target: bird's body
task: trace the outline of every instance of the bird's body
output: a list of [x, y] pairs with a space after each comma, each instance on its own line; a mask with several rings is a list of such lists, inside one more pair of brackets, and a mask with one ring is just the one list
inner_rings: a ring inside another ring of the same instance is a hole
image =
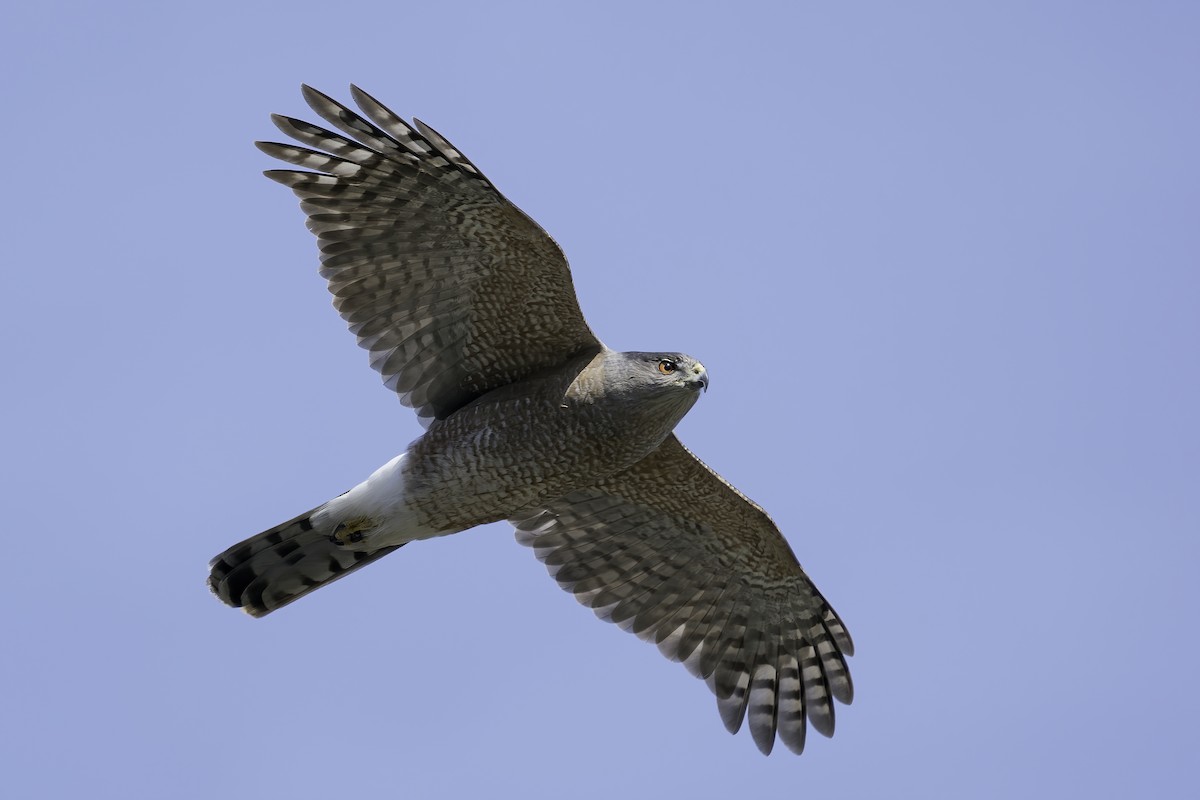
[[[428, 508], [430, 517], [450, 520], [463, 528], [514, 517], [517, 513], [598, 481], [641, 460], [664, 440], [697, 399], [695, 376], [704, 376], [703, 368], [691, 363], [699, 372], [683, 378], [656, 395], [646, 383], [626, 392], [613, 391], [624, 386], [603, 379], [602, 373], [630, 355], [606, 350], [589, 359], [585, 356], [560, 371], [488, 393], [443, 420], [436, 420], [408, 451], [419, 477], [417, 508]], [[662, 356], [654, 355], [645, 365], [652, 370]]]
[[[659, 446], [695, 401], [698, 388], [708, 381], [702, 367], [692, 362], [695, 371], [664, 389], [645, 382], [630, 386], [602, 379], [603, 372], [619, 368], [632, 356], [607, 350], [593, 356], [581, 356], [562, 370], [491, 391], [443, 419], [433, 421], [426, 433], [370, 480], [328, 504], [316, 517], [330, 527], [352, 523], [357, 535], [344, 545], [351, 549], [368, 550], [456, 532], [487, 523], [509, 519], [577, 489], [589, 486], [639, 461]], [[646, 372], [654, 368], [662, 356], [655, 354], [634, 354], [632, 358], [644, 357]], [[613, 413], [616, 405], [633, 413]]]
[[703, 365], [683, 353], [614, 352], [592, 335], [578, 310], [565, 260], [544, 231], [502, 197], [466, 158], [426, 125], [412, 128], [363, 92], [352, 90], [366, 118], [305, 87], [310, 105], [353, 140], [294, 119], [276, 118], [283, 131], [326, 152], [288, 145], [259, 145], [271, 155], [321, 172], [282, 171], [267, 173], [298, 193], [321, 243], [323, 268], [337, 305], [391, 388], [420, 413], [427, 432], [360, 485], [308, 512], [231, 547], [213, 561], [209, 585], [222, 601], [260, 617], [415, 540], [445, 535], [508, 519], [566, 589], [603, 616], [649, 640], [710, 683], [727, 727], [734, 732], [748, 713], [756, 745], [769, 753], [776, 734], [796, 753], [803, 749], [805, 716], [825, 735], [833, 732], [833, 698], [849, 703], [852, 691], [843, 656], [853, 649], [844, 626], [810, 582], [769, 516], [689, 453], [671, 433], [709, 382]]

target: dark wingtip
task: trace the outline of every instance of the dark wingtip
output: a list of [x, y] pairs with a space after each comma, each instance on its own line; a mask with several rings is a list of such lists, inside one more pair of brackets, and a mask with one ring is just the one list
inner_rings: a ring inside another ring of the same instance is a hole
[[828, 713], [809, 713], [808, 718], [812, 728], [825, 737], [830, 738], [834, 735], [835, 725], [835, 712], [833, 703], [826, 701], [825, 706]]
[[321, 106], [334, 105], [338, 105], [332, 98], [306, 84], [301, 84], [302, 95], [309, 106], [315, 111], [321, 114]]
[[360, 107], [360, 108], [367, 104], [382, 105], [378, 100], [355, 84], [351, 82], [350, 89], [351, 96]]

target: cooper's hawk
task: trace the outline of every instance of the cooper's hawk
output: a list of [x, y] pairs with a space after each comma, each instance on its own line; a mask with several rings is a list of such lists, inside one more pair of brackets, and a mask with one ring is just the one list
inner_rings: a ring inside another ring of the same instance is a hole
[[853, 688], [844, 658], [852, 653], [852, 640], [765, 512], [693, 456], [671, 432], [709, 383], [703, 365], [683, 353], [613, 352], [592, 335], [577, 304], [567, 262], [552, 238], [510, 202], [449, 142], [418, 120], [412, 127], [357, 87], [350, 88], [361, 115], [306, 86], [303, 94], [316, 113], [347, 137], [290, 117], [272, 117], [281, 130], [304, 145], [258, 143], [272, 157], [316, 171], [272, 170], [265, 174], [295, 191], [319, 241], [322, 266], [336, 305], [390, 388], [418, 414], [427, 432], [354, 489], [287, 522], [233, 546], [212, 561], [209, 585], [222, 601], [260, 617], [409, 543], [507, 518], [560, 584], [598, 614], [649, 641], [709, 683], [726, 727], [736, 733], [746, 716], [758, 749], [769, 754], [776, 735], [797, 754], [805, 747], [805, 717], [825, 736], [834, 732], [833, 699], [850, 704]]

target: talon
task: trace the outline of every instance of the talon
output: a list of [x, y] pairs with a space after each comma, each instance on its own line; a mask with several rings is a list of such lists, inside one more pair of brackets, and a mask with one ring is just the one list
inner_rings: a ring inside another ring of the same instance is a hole
[[340, 546], [363, 542], [373, 525], [371, 520], [359, 518], [339, 523], [329, 537], [330, 541]]

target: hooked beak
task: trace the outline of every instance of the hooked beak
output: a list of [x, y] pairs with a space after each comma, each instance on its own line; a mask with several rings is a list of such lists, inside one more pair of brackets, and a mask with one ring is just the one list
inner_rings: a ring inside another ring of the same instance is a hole
[[698, 389], [707, 390], [709, 382], [707, 371], [701, 363], [697, 362], [691, 367], [687, 382], [691, 388]]

